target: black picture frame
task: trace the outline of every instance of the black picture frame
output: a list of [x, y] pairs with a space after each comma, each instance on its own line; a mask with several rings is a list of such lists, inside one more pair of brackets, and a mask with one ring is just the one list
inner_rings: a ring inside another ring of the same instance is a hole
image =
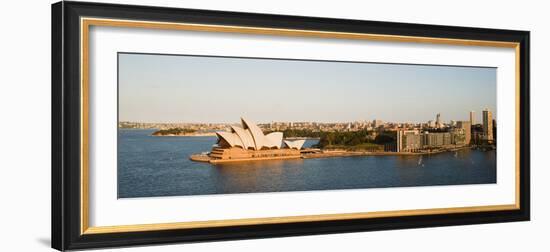
[[[52, 171], [51, 183], [52, 199], [51, 203], [52, 211], [52, 247], [59, 250], [65, 250], [164, 243], [243, 239], [383, 230], [519, 221], [526, 221], [530, 219], [530, 146], [529, 31], [522, 31], [384, 22], [336, 19], [202, 10], [78, 2], [59, 2], [52, 5]], [[78, 168], [81, 162], [80, 99], [80, 28], [79, 21], [81, 17], [94, 17], [208, 24], [325, 31], [457, 39], [502, 41], [519, 43], [520, 56], [519, 61], [519, 91], [520, 127], [519, 142], [520, 146], [519, 209], [510, 210], [390, 217], [325, 221], [318, 221], [186, 229], [109, 233], [101, 234], [81, 234], [81, 172]]]

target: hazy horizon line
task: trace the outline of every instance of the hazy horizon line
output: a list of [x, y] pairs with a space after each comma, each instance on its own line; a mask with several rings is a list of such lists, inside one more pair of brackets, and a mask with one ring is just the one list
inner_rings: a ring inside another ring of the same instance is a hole
[[[388, 121], [380, 119], [372, 119], [370, 120], [362, 120], [340, 121], [295, 121], [291, 120], [285, 121], [271, 121], [267, 122], [261, 121], [252, 121], [256, 124], [282, 123], [327, 123], [325, 124], [334, 123], [345, 123], [366, 122], [372, 122], [375, 120], [379, 120], [385, 123], [414, 123], [412, 124], [426, 123], [429, 121], [436, 121], [435, 119], [431, 120], [423, 121]], [[240, 121], [228, 122], [209, 122], [203, 121], [199, 122], [181, 121], [174, 121], [170, 122], [166, 121], [141, 121], [123, 120], [119, 120], [118, 123], [128, 122], [129, 123], [137, 123], [160, 124], [240, 124]], [[447, 123], [451, 121], [459, 122], [460, 121], [471, 121], [469, 120], [456, 120], [453, 119], [449, 120], [442, 120], [443, 123]], [[482, 120], [475, 120], [476, 122], [481, 123]], [[496, 116], [491, 118], [496, 121]]]

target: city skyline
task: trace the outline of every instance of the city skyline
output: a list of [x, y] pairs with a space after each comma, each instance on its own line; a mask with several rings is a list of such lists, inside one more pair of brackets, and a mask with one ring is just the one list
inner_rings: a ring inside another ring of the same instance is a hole
[[[386, 121], [379, 119], [363, 119], [348, 121], [305, 121], [301, 120], [297, 121], [258, 121], [257, 123], [263, 124], [276, 123], [309, 123], [332, 124], [352, 123], [359, 122], [367, 122], [371, 123], [374, 121], [379, 121], [385, 124], [389, 123], [392, 124], [425, 124], [429, 122], [434, 122], [435, 124], [436, 118], [434, 115], [434, 118], [423, 122], [399, 121]], [[119, 120], [119, 123], [125, 122], [134, 123], [140, 123], [163, 124], [238, 124], [241, 122], [238, 120], [223, 122], [215, 122], [217, 121], [209, 122], [195, 122], [189, 121], [185, 122], [181, 121], [165, 121], [161, 122], [155, 121], [139, 121]], [[448, 119], [450, 120], [442, 120], [442, 124], [449, 124], [452, 122], [458, 122], [465, 121], [470, 122], [469, 118], [461, 120]], [[483, 122], [480, 122], [480, 120], [475, 120], [473, 125], [483, 125]], [[496, 121], [496, 116], [491, 119]], [[484, 115], [480, 115], [481, 118]]]
[[[477, 125], [485, 126], [485, 120], [481, 122], [472, 121], [470, 116], [470, 120], [454, 120], [442, 121], [440, 126], [437, 125], [437, 114], [435, 120], [429, 120], [425, 122], [410, 122], [388, 121], [378, 120], [380, 119], [366, 120], [342, 121], [341, 122], [333, 121], [328, 122], [314, 121], [281, 121], [255, 122], [264, 125], [269, 125], [273, 124], [282, 125], [288, 125], [292, 128], [292, 125], [303, 124], [332, 125], [331, 124], [337, 125], [348, 124], [364, 124], [376, 127], [383, 125], [388, 125], [405, 127], [416, 126], [425, 126], [435, 128], [444, 127], [455, 127], [462, 124], [467, 123], [472, 126]], [[233, 125], [240, 124], [240, 121], [228, 122], [149, 122], [127, 121], [118, 121], [119, 127], [126, 127], [124, 125], [133, 125], [137, 124], [148, 125], [165, 125], [163, 126], [171, 125], [171, 127], [179, 127], [183, 125], [210, 125], [214, 126], [227, 125]], [[496, 123], [496, 118], [491, 117], [491, 128], [494, 120]], [[492, 113], [489, 109], [489, 114], [493, 114]], [[481, 111], [485, 112], [486, 110]]]
[[235, 117], [244, 116], [258, 122], [348, 122], [381, 120], [385, 122], [406, 123], [423, 123], [436, 118], [436, 114], [441, 113], [441, 122], [460, 121], [469, 121], [470, 111], [475, 111], [475, 122], [481, 122], [482, 110], [488, 108], [496, 119], [496, 68], [468, 67], [313, 61], [209, 57], [136, 54], [120, 53], [119, 58], [119, 121], [163, 123], [233, 123]]

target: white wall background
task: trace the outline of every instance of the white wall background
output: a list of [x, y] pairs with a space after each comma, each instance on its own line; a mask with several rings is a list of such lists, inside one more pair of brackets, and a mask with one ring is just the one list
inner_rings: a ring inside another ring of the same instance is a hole
[[[346, 0], [334, 1], [310, 1], [288, 0], [266, 1], [240, 0], [227, 1], [201, 0], [187, 1], [165, 0], [121, 0], [117, 2], [250, 12], [420, 23], [526, 30], [531, 30], [532, 144], [532, 222], [527, 222], [434, 228], [268, 239], [124, 248], [117, 251], [283, 251], [362, 251], [366, 250], [446, 251], [548, 251], [548, 229], [550, 225], [550, 202], [547, 195], [550, 191], [550, 173], [544, 154], [550, 135], [544, 131], [550, 124], [546, 109], [550, 104], [548, 97], [550, 81], [548, 65], [545, 61], [550, 55], [550, 26], [546, 24], [548, 20], [548, 9], [544, 1], [478, 1], [466, 0], [453, 2], [420, 0], [412, 1], [378, 1], [374, 2]], [[50, 39], [50, 1], [42, 0], [4, 2], [0, 11], [0, 172], [0, 251], [48, 251], [50, 239]]]

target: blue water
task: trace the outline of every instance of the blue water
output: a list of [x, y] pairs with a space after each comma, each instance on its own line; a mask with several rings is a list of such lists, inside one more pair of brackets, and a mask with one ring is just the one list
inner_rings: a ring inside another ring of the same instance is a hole
[[[151, 137], [152, 130], [120, 129], [118, 140], [118, 198], [164, 196], [270, 192], [370, 188], [496, 183], [496, 151], [465, 150], [423, 156], [420, 162], [418, 156], [380, 156], [342, 157], [315, 159], [281, 160], [219, 164], [215, 165], [190, 161], [189, 155], [209, 151], [216, 141], [216, 137]], [[316, 140], [307, 140], [306, 145], [313, 145]]]

